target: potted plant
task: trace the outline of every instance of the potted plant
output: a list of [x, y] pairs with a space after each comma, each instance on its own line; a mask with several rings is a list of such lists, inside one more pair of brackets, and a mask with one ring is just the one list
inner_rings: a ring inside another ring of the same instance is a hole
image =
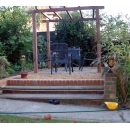
[[25, 55], [22, 55], [20, 61], [21, 59], [21, 65], [22, 69], [20, 75], [21, 73], [21, 78], [27, 78], [28, 72], [25, 67], [26, 62], [26, 58]]

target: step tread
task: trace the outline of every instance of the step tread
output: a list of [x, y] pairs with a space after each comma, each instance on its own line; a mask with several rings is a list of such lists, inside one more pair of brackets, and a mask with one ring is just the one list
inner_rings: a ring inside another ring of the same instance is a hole
[[100, 89], [96, 90], [97, 89], [92, 90], [94, 89], [90, 90], [92, 89], [87, 90], [75, 89], [71, 89], [73, 90], [69, 89], [70, 90], [67, 89], [64, 90], [64, 89], [55, 90], [55, 89], [50, 90], [46, 89], [40, 90], [36, 90], [32, 89], [34, 90], [29, 89], [29, 90], [28, 89], [24, 90], [20, 89], [4, 89], [4, 90], [17, 91], [81, 91], [81, 92], [84, 91], [105, 91], [103, 89], [99, 90]]
[[29, 99], [27, 98], [31, 99], [35, 99], [33, 98], [38, 99], [104, 99], [104, 94], [2, 94], [1, 93], [0, 98], [12, 98], [10, 99], [15, 98], [20, 98]]
[[56, 90], [63, 89], [85, 89], [83, 90], [88, 89], [104, 89], [104, 86], [100, 85], [102, 86], [96, 85], [98, 86], [94, 85], [96, 86], [92, 85], [94, 86], [89, 85], [91, 86], [7, 86], [2, 89], [35, 89], [33, 90], [39, 89], [37, 90], [42, 89], [52, 89]]

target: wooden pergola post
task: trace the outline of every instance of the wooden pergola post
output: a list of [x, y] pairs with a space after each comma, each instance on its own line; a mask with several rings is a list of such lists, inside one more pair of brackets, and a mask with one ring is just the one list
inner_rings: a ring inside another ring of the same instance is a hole
[[32, 18], [33, 22], [32, 20], [33, 24], [33, 59], [34, 69], [34, 73], [38, 73], [38, 62], [37, 49], [37, 38], [36, 25], [36, 13], [32, 13]]
[[[96, 11], [96, 21], [97, 35], [97, 55], [98, 59], [102, 60], [101, 59], [101, 46], [100, 33], [100, 21], [99, 12], [99, 8], [97, 8]], [[101, 73], [101, 62], [100, 62], [97, 67], [98, 74], [99, 73]]]
[[[47, 55], [48, 59], [50, 59], [50, 37], [49, 24], [49, 20], [46, 21], [47, 34]], [[51, 65], [50, 60], [48, 60], [48, 68], [49, 70]]]

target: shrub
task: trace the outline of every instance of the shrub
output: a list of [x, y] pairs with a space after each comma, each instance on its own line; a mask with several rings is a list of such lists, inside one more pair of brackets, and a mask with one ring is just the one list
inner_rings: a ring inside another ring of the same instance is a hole
[[0, 56], [0, 79], [3, 78], [7, 77], [8, 75], [9, 77], [8, 69], [10, 64], [7, 60], [5, 56]]

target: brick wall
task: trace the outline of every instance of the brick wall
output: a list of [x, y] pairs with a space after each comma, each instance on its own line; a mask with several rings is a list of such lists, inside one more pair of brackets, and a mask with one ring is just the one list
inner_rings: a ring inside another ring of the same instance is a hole
[[116, 99], [116, 80], [117, 78], [115, 74], [113, 73], [106, 73], [105, 76], [105, 80], [104, 93], [104, 98], [105, 100], [109, 100], [110, 101], [111, 100]]
[[0, 81], [0, 88], [3, 87], [5, 87], [7, 84], [7, 79], [3, 79], [1, 80]]

